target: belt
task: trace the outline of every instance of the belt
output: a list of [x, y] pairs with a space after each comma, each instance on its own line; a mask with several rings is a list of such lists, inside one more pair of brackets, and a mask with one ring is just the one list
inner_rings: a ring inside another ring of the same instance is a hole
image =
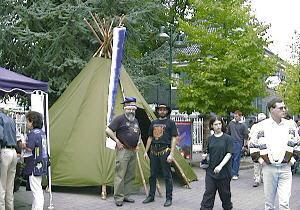
[[136, 147], [131, 147], [124, 145], [125, 149], [132, 151], [136, 151]]
[[164, 149], [168, 147], [170, 147], [170, 145], [166, 144], [161, 144], [155, 143], [157, 144], [151, 144], [151, 148], [158, 149]]
[[1, 146], [1, 149], [15, 149], [15, 146], [11, 146], [5, 145], [7, 146]]
[[289, 164], [287, 163], [277, 163], [279, 162], [270, 164], [267, 165], [278, 167], [286, 166]]
[[162, 149], [164, 150], [156, 151], [151, 149], [150, 152], [150, 154], [157, 156], [162, 156], [168, 152], [172, 150], [168, 147], [166, 148]]

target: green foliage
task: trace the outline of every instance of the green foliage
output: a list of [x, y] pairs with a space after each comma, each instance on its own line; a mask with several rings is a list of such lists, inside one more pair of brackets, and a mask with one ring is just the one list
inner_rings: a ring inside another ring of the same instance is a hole
[[[183, 18], [188, 13], [187, 8], [189, 8], [189, 0], [166, 0], [154, 1], [152, 0], [148, 1], [142, 0], [144, 1], [138, 1], [134, 4], [137, 11], [132, 13], [129, 17], [129, 21], [126, 24], [127, 29], [132, 33], [128, 33], [128, 37], [126, 43], [125, 64], [136, 85], [138, 86], [139, 91], [143, 93], [148, 90], [152, 90], [164, 83], [169, 83], [169, 80], [167, 71], [163, 71], [161, 67], [169, 61], [169, 47], [168, 43], [161, 43], [158, 36], [160, 27], [163, 26], [168, 27], [172, 26], [176, 29], [176, 25], [175, 23], [178, 18]], [[145, 10], [145, 12], [141, 12], [141, 8], [150, 8]], [[142, 51], [136, 49], [143, 49]]]
[[299, 104], [300, 98], [300, 35], [296, 30], [295, 33], [293, 37], [293, 44], [291, 45], [292, 53], [292, 58], [294, 62], [294, 64], [292, 65], [288, 65], [285, 70], [285, 81], [279, 85], [279, 92], [282, 97], [287, 105], [287, 106], [289, 110], [289, 114], [294, 114], [292, 115], [300, 114], [300, 102]]
[[1, 11], [6, 11], [7, 15], [1, 16], [1, 39], [0, 44], [1, 52], [0, 65], [39, 80], [48, 81], [50, 88], [49, 93], [51, 102], [55, 101], [58, 96], [62, 93], [69, 82], [77, 75], [91, 55], [96, 46], [92, 44], [88, 31], [82, 20], [87, 13], [89, 8], [87, 8], [82, 5], [77, 5], [76, 1], [64, 1], [62, 4], [60, 1], [40, 0], [35, 1], [2, 1], [1, 6]]
[[295, 115], [300, 113], [300, 102], [299, 104], [300, 98], [300, 65], [289, 65], [285, 70], [285, 81], [279, 86], [279, 90], [280, 94], [284, 100], [289, 110], [289, 114], [291, 114]]
[[36, 79], [47, 81], [50, 88], [49, 93], [49, 100], [51, 105], [60, 96], [71, 81], [80, 71], [90, 59], [99, 46], [98, 42], [86, 25], [82, 18], [91, 19], [89, 12], [97, 13], [100, 18], [105, 18], [109, 20], [123, 14], [126, 16], [124, 24], [127, 29], [127, 37], [123, 62], [131, 75], [135, 75], [139, 80], [141, 87], [148, 84], [149, 78], [155, 77], [159, 72], [157, 61], [153, 61], [148, 55], [158, 47], [156, 40], [156, 35], [159, 31], [159, 27], [166, 21], [165, 13], [166, 7], [162, 7], [161, 0], [105, 0], [101, 1], [93, 0], [69, 0], [65, 1], [55, 0], [29, 0], [25, 1], [13, 0], [2, 0], [0, 3], [0, 66], [13, 70]]
[[187, 36], [189, 44], [195, 44], [200, 47], [200, 52], [191, 56], [183, 55], [179, 58], [182, 60], [188, 60], [189, 64], [185, 67], [176, 69], [187, 76], [180, 82], [179, 93], [179, 105], [182, 110], [190, 111], [195, 110], [205, 113], [214, 112], [218, 114], [226, 114], [237, 109], [241, 110], [246, 114], [256, 111], [251, 102], [257, 97], [261, 97], [266, 95], [266, 90], [264, 82], [264, 77], [270, 75], [276, 70], [274, 58], [265, 56], [265, 48], [268, 43], [263, 37], [267, 28], [250, 15], [250, 8], [244, 4], [243, 0], [226, 0], [221, 1], [209, 0], [191, 2], [195, 12], [191, 21], [180, 21], [180, 28]]

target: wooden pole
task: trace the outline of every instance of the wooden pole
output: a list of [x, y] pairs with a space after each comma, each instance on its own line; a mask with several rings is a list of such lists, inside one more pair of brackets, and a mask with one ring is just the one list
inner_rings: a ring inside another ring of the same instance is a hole
[[95, 36], [101, 45], [102, 42], [100, 38], [97, 34], [94, 29], [91, 25], [87, 20], [85, 17], [84, 20], [88, 26]]
[[160, 198], [161, 196], [162, 198], [162, 194], [160, 186], [158, 179], [156, 183], [156, 188]]
[[102, 189], [101, 195], [101, 199], [104, 200], [108, 199], [107, 198], [107, 196], [106, 185], [102, 185], [101, 189]]
[[126, 15], [122, 14], [119, 21], [119, 25], [117, 26], [122, 27], [123, 27], [124, 23], [123, 25], [124, 18], [125, 20], [125, 16]]
[[179, 170], [179, 171], [181, 174], [186, 184], [187, 188], [191, 189], [190, 184], [189, 186], [189, 182], [187, 178], [182, 169], [176, 160], [174, 159], [173, 161], [175, 165]]
[[[98, 29], [101, 34], [102, 32], [102, 31], [94, 15], [90, 12], [90, 16], [91, 15], [94, 22]], [[102, 35], [103, 37], [103, 34]]]
[[[94, 53], [93, 57], [96, 57], [101, 50], [102, 48], [102, 47], [101, 45], [95, 53]], [[100, 58], [101, 56], [101, 52], [99, 56]]]
[[146, 195], [147, 197], [148, 195], [148, 191], [146, 183], [142, 169], [138, 153], [137, 151], [136, 153], [138, 165], [142, 180], [144, 188]]
[[102, 22], [101, 20], [97, 14], [95, 14], [95, 17], [97, 21], [98, 22], [101, 29], [100, 28], [100, 32], [102, 36], [103, 37], [104, 37], [105, 25], [104, 27], [105, 20], [104, 18]]

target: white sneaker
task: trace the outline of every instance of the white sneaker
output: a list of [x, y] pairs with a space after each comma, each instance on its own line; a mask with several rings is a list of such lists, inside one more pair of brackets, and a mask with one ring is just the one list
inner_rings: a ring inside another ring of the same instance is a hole
[[238, 180], [238, 176], [234, 176], [233, 175], [232, 180]]

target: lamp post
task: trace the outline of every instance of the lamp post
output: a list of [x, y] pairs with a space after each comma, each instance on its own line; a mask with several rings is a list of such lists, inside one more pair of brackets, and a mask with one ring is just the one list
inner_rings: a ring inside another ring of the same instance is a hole
[[170, 84], [169, 83], [168, 90], [168, 103], [169, 107], [172, 107], [172, 90], [171, 86], [172, 74], [171, 76], [172, 71], [173, 53], [173, 32], [172, 27], [170, 24], [169, 30], [169, 34], [165, 33], [164, 31], [165, 27], [161, 27], [161, 30], [159, 34], [159, 38], [162, 40], [167, 40], [169, 44], [169, 54], [168, 63], [169, 61], [168, 68], [168, 76]]

